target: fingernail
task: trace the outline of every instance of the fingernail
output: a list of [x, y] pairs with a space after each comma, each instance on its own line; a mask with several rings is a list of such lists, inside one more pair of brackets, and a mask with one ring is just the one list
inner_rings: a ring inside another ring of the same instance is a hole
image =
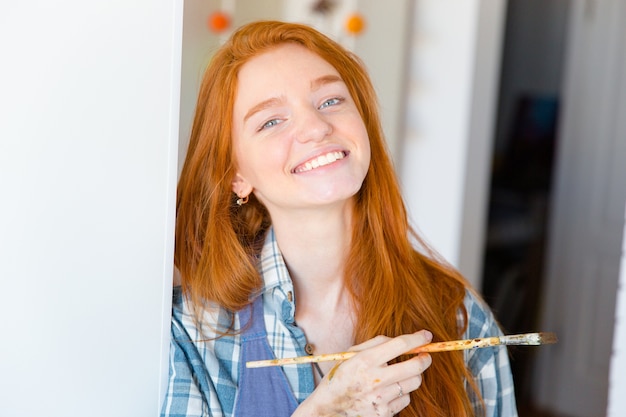
[[432, 341], [433, 337], [432, 333], [431, 332], [427, 330], [423, 330], [423, 334], [427, 341], [428, 342]]

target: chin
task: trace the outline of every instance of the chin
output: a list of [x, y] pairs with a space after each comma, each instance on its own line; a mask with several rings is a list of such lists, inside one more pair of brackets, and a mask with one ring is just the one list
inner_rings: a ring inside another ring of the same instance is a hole
[[326, 194], [322, 196], [318, 196], [316, 199], [318, 203], [323, 204], [329, 204], [347, 202], [351, 201], [354, 197], [359, 191], [361, 187], [356, 187], [358, 188], [354, 188], [347, 190], [342, 190], [339, 193], [338, 190], [334, 190], [334, 192]]

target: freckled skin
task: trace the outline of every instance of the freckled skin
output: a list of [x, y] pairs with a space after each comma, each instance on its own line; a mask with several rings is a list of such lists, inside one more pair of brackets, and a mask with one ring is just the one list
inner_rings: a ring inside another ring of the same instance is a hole
[[[360, 415], [351, 415], [346, 411], [339, 412], [336, 410], [348, 410], [354, 408], [359, 408], [362, 401], [359, 394], [363, 391], [362, 384], [356, 384], [349, 389], [341, 396], [336, 398], [332, 404], [322, 410], [320, 417], [335, 417], [339, 416], [350, 417], [360, 417]], [[332, 380], [343, 361], [337, 363], [331, 370], [328, 375], [328, 383], [330, 384]]]
[[362, 401], [355, 399], [355, 394], [359, 394], [361, 390], [361, 386], [357, 386], [352, 389], [348, 391], [343, 395], [335, 399], [335, 401], [327, 407], [321, 410], [320, 417], [335, 417], [339, 415], [346, 417], [359, 417], [359, 415], [354, 416], [350, 416], [347, 411], [343, 411], [340, 413], [336, 410], [346, 410], [352, 408], [356, 405]]
[[[332, 406], [333, 410], [344, 410], [356, 407], [362, 400], [356, 398], [361, 391], [361, 386], [357, 385], [352, 389], [348, 391], [342, 396], [337, 398], [334, 402]], [[344, 416], [349, 417], [349, 413], [343, 412]], [[335, 415], [334, 413], [330, 415]]]

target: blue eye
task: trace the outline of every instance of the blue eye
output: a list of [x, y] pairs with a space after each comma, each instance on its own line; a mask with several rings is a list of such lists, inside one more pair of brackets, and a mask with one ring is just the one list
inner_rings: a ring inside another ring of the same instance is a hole
[[323, 109], [327, 107], [336, 105], [341, 103], [345, 99], [341, 98], [337, 97], [338, 98], [332, 98], [325, 101], [322, 104], [319, 108], [319, 109]]
[[273, 127], [280, 123], [280, 120], [278, 119], [271, 119], [266, 122], [260, 127], [259, 131], [264, 129]]

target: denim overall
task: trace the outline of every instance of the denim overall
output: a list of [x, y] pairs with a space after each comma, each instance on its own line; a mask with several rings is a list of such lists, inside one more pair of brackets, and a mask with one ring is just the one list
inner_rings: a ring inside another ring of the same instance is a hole
[[[275, 358], [267, 339], [263, 310], [263, 297], [259, 296], [253, 303], [252, 309], [247, 308], [240, 311], [240, 316], [242, 328], [246, 328], [242, 335], [242, 342], [240, 355], [239, 384], [237, 397], [234, 410], [234, 417], [258, 417], [262, 416], [281, 417], [290, 417], [298, 405], [297, 401], [285, 376], [281, 367], [248, 368], [244, 365], [247, 361], [271, 359]], [[244, 327], [249, 324], [249, 320], [253, 320], [248, 328]]]

